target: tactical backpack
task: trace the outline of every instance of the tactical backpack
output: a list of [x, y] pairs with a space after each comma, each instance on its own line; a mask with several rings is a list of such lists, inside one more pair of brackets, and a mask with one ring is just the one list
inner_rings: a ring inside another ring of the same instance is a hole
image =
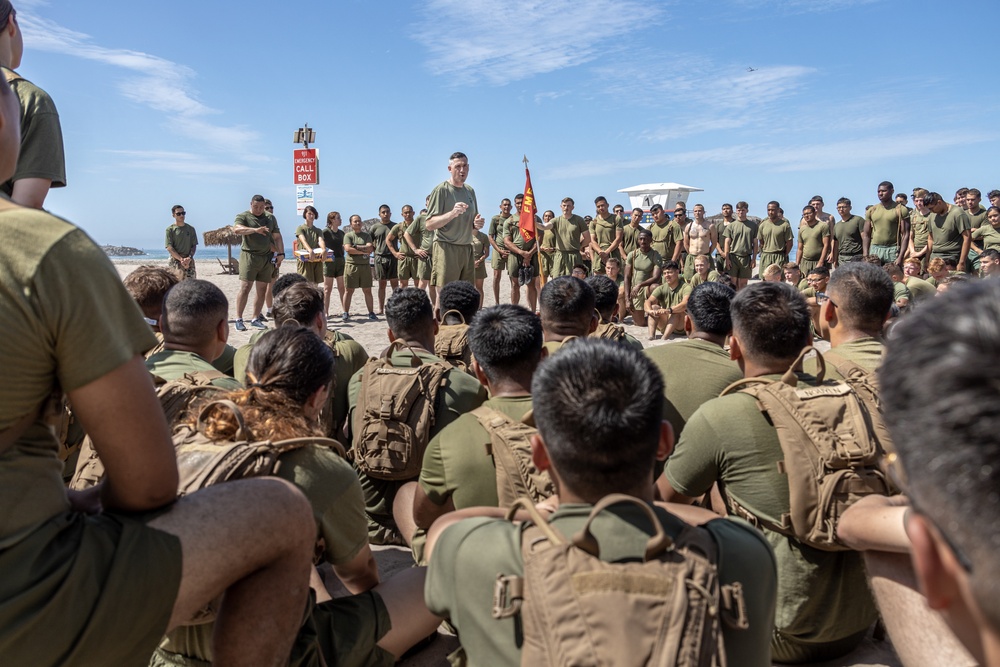
[[860, 498], [870, 495], [890, 495], [896, 492], [881, 467], [885, 451], [867, 404], [847, 382], [823, 381], [826, 367], [823, 355], [816, 351], [818, 368], [817, 384], [800, 387], [794, 370], [813, 348], [809, 346], [802, 351], [797, 359], [779, 381], [754, 378], [740, 380], [723, 389], [722, 396], [738, 391], [754, 397], [760, 410], [776, 430], [784, 458], [776, 463], [779, 471], [788, 476], [789, 511], [776, 521], [759, 515], [723, 488], [730, 511], [754, 524], [794, 538], [812, 547], [827, 551], [848, 550], [837, 538], [836, 525], [844, 511]]
[[[524, 577], [498, 575], [494, 593], [493, 618], [520, 616], [523, 631], [522, 666], [595, 667], [599, 665], [670, 665], [678, 667], [721, 667], [727, 664], [720, 624], [739, 629], [749, 628], [740, 582], [720, 587], [717, 546], [708, 531], [685, 524], [676, 539], [670, 538], [650, 505], [628, 495], [612, 494], [597, 502], [582, 529], [570, 541], [551, 527], [527, 499], [519, 499], [509, 510], [508, 519], [519, 509], [525, 509], [532, 518], [520, 530]], [[600, 546], [589, 529], [595, 517], [607, 508], [624, 502], [640, 507], [656, 531], [648, 540], [642, 561], [607, 562], [600, 560]]]
[[[430, 430], [436, 420], [435, 408], [439, 391], [446, 381], [446, 374], [452, 367], [444, 361], [425, 362], [419, 358], [414, 350], [401, 340], [396, 340], [388, 348], [383, 357], [370, 359], [362, 370], [360, 391], [354, 417], [354, 435], [351, 452], [352, 460], [359, 469], [372, 478], [388, 480], [405, 480], [417, 477], [421, 469], [423, 456], [430, 439]], [[391, 360], [392, 352], [404, 348], [409, 352], [411, 357], [409, 367], [395, 367]]]
[[606, 322], [600, 317], [600, 322], [597, 329], [591, 335], [591, 337], [607, 340], [614, 342], [624, 342], [626, 335], [625, 328], [613, 322]]
[[468, 332], [469, 327], [465, 322], [464, 317], [457, 310], [450, 310], [442, 316], [442, 321], [450, 314], [456, 315], [462, 320], [461, 324], [449, 325], [441, 324], [435, 337], [434, 354], [442, 358], [452, 366], [471, 375], [475, 375], [471, 367], [471, 350], [469, 345]]
[[538, 431], [530, 422], [530, 411], [522, 421], [515, 421], [503, 413], [486, 406], [481, 406], [471, 412], [491, 438], [486, 453], [493, 458], [496, 471], [497, 494], [500, 508], [510, 507], [519, 497], [527, 497], [535, 504], [555, 494], [555, 486], [547, 472], [538, 470], [532, 461], [530, 439]]
[[867, 408], [877, 438], [885, 453], [894, 452], [894, 446], [883, 416], [878, 383], [876, 374], [830, 349], [824, 355], [826, 362], [834, 367], [843, 378], [845, 383], [851, 386]]
[[[222, 373], [213, 369], [187, 373], [177, 379], [169, 381], [154, 375], [153, 380], [156, 390], [157, 398], [164, 413], [168, 426], [172, 430], [186, 418], [188, 409], [197, 399], [210, 397], [226, 391], [212, 384], [213, 380], [226, 376]], [[88, 436], [83, 439], [75, 473], [69, 485], [71, 489], [82, 490], [95, 486], [103, 480], [105, 469], [94, 448], [92, 439]]]

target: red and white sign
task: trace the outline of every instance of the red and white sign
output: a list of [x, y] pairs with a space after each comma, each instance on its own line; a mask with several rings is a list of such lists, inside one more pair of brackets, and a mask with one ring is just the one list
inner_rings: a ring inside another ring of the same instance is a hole
[[298, 185], [311, 184], [319, 184], [319, 160], [318, 149], [294, 149], [293, 154], [294, 176], [294, 184]]

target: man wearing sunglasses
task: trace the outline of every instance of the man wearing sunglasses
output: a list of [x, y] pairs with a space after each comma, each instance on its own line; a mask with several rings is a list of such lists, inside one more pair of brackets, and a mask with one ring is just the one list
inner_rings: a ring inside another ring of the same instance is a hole
[[174, 221], [166, 230], [165, 243], [166, 249], [170, 256], [169, 267], [177, 276], [181, 280], [197, 278], [196, 268], [194, 257], [198, 242], [197, 232], [194, 228], [186, 223], [186, 212], [182, 205], [176, 205], [171, 208]]

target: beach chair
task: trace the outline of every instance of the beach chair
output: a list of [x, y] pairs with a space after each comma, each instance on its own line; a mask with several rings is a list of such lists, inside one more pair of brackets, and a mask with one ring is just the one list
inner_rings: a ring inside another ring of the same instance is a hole
[[220, 259], [222, 258], [217, 258], [223, 274], [235, 275], [239, 275], [239, 263], [237, 259], [229, 259], [228, 264]]

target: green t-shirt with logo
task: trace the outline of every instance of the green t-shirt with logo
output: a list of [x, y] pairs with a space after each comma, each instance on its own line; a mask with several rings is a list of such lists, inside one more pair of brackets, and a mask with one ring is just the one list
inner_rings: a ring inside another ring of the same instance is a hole
[[166, 229], [165, 236], [165, 247], [174, 249], [181, 257], [186, 258], [191, 256], [198, 243], [197, 231], [190, 224], [181, 225], [172, 224]]

